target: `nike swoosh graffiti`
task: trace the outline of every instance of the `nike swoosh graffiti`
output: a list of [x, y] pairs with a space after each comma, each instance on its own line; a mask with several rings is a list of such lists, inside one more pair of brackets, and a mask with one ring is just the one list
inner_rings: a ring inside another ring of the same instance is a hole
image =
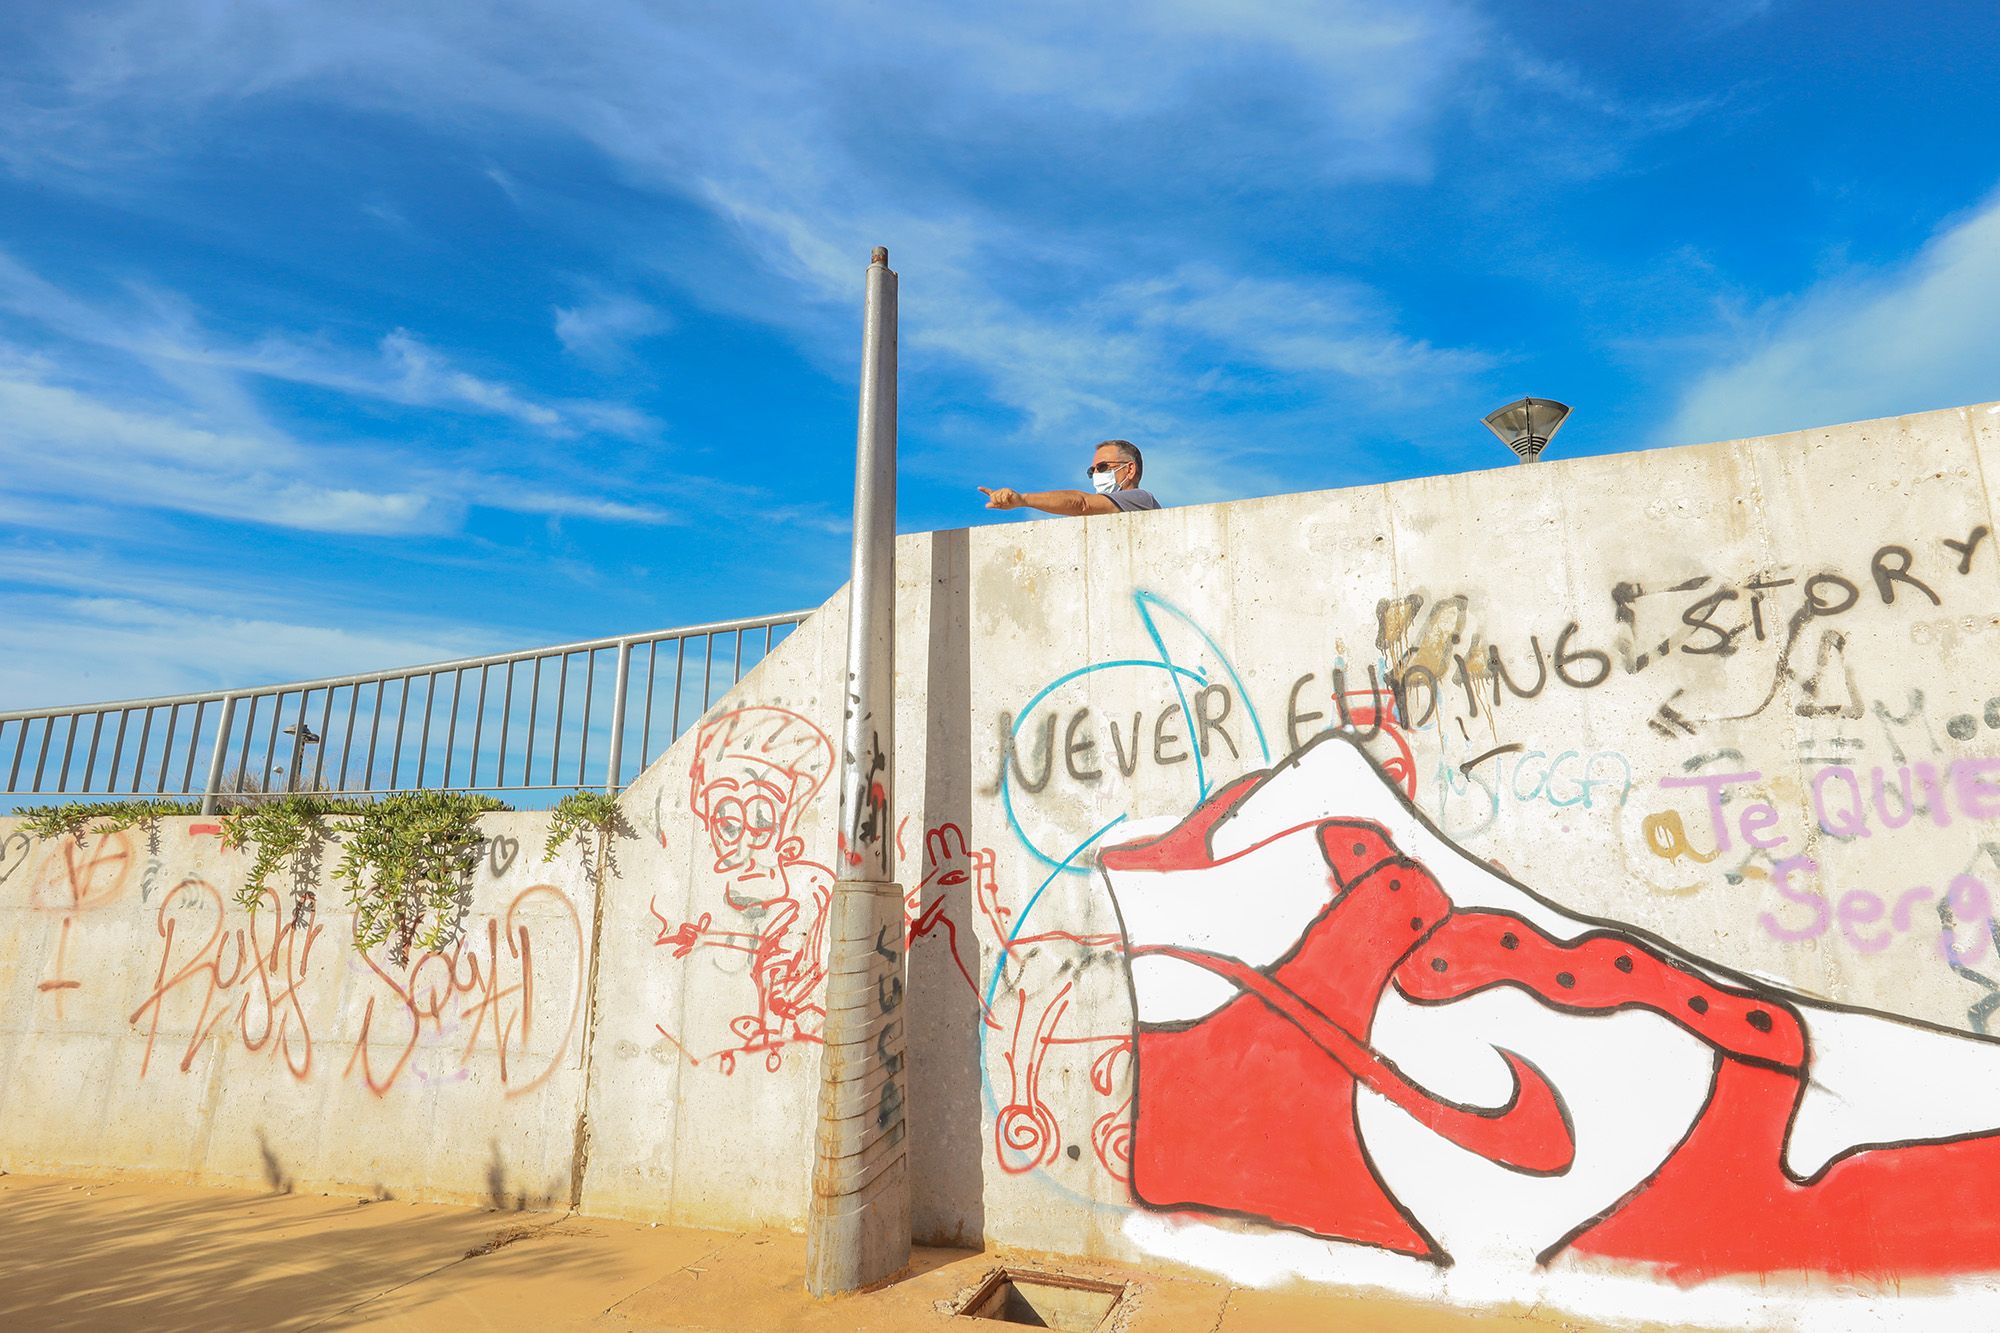
[[1566, 1173], [1575, 1161], [1575, 1135], [1560, 1095], [1533, 1064], [1508, 1049], [1495, 1047], [1509, 1067], [1514, 1086], [1512, 1096], [1496, 1108], [1464, 1106], [1444, 1100], [1413, 1082], [1391, 1061], [1276, 980], [1238, 960], [1221, 955], [1169, 945], [1143, 945], [1129, 949], [1132, 958], [1152, 955], [1176, 959], [1219, 975], [1284, 1018], [1364, 1086], [1377, 1093], [1447, 1141], [1509, 1169], [1528, 1175], [1551, 1176]]

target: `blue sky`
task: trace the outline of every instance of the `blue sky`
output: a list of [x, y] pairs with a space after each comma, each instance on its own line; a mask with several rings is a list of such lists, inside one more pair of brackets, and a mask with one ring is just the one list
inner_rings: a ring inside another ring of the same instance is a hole
[[19, 3], [0, 10], [0, 610], [9, 628], [0, 707], [280, 680], [815, 605], [845, 576], [861, 279], [871, 245], [887, 244], [902, 278], [903, 530], [992, 522], [974, 485], [1075, 486], [1089, 444], [1123, 434], [1147, 448], [1149, 484], [1170, 504], [1362, 483], [1507, 463], [1478, 416], [1526, 392], [1578, 406], [1551, 454], [1576, 455], [1752, 434], [2000, 398], [2000, 219], [1991, 4], [1891, 7], [1675, 0], [1635, 5], [1287, 2], [904, 7], [872, 4]]

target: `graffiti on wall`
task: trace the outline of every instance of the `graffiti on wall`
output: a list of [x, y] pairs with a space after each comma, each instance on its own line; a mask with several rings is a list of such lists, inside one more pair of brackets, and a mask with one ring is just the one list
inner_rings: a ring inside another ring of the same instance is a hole
[[[1981, 524], [1965, 534], [1880, 544], [1863, 567], [1772, 570], [1617, 583], [1610, 590], [1612, 627], [1595, 633], [1574, 617], [1530, 635], [1523, 645], [1481, 632], [1468, 596], [1415, 593], [1384, 599], [1377, 605], [1376, 661], [1366, 666], [1369, 679], [1389, 692], [1405, 725], [1417, 730], [1491, 718], [1550, 689], [1595, 691], [1619, 676], [1640, 676], [1668, 664], [1728, 666], [1667, 686], [1647, 726], [1662, 738], [1692, 737], [1713, 726], [1761, 715], [1796, 685], [1795, 713], [1802, 718], [1858, 718], [1868, 706], [1855, 684], [1843, 624], [1864, 607], [1897, 608], [1896, 614], [1942, 607], [1950, 590], [1989, 564], [1990, 530]], [[1360, 679], [1360, 667], [1335, 673]]]
[[[36, 989], [49, 999], [56, 1019], [63, 1019], [65, 997], [84, 984], [72, 971], [71, 936], [78, 919], [122, 899], [134, 860], [130, 839], [122, 830], [85, 841], [74, 838], [60, 839], [55, 853], [44, 858], [29, 893], [29, 908], [60, 919], [59, 932], [48, 971]], [[21, 856], [25, 859], [29, 839], [16, 833], [22, 848]]]
[[[714, 1036], [655, 1028], [690, 1066], [734, 1075], [748, 1058], [768, 1073], [781, 1071], [788, 1047], [819, 1044], [826, 1000], [826, 929], [834, 874], [807, 854], [803, 822], [829, 786], [835, 754], [827, 734], [803, 715], [773, 705], [750, 705], [710, 718], [697, 731], [687, 790], [718, 905], [684, 921], [667, 917], [652, 899], [653, 943], [680, 960], [700, 955], [744, 966], [720, 970], [721, 987], [742, 986], [741, 1007]], [[1083, 1158], [1117, 1179], [1124, 1179], [1130, 1036], [1121, 1023], [1085, 1022], [1077, 998], [1080, 979], [1115, 975], [1116, 934], [1023, 928], [1035, 897], [1019, 905], [1001, 888], [994, 847], [974, 843], [958, 823], [945, 823], [923, 831], [919, 866], [904, 900], [906, 950], [942, 951], [975, 1004], [991, 1061], [992, 1152], [1002, 1170], [1013, 1175]], [[1065, 1123], [1057, 1085], [1069, 1088], [1078, 1070], [1098, 1101], [1075, 1126]]]
[[[1911, 1272], [1946, 1246], [1877, 1242], [1838, 1220], [1889, 1179], [1963, 1168], [1994, 1126], [1856, 1095], [1854, 1069], [1893, 1047], [1911, 1080], [1985, 1076], [1992, 1062], [1977, 1039], [1820, 1002], [1716, 966], [1617, 920], [1561, 912], [1466, 847], [1510, 818], [1623, 826], [1638, 857], [1760, 894], [1741, 914], [1877, 947], [1885, 933], [1937, 932], [1939, 956], [2000, 1009], [1990, 967], [1992, 904], [1963, 883], [1838, 885], [1814, 894], [1826, 916], [1784, 897], [1818, 870], [1781, 864], [1836, 828], [1779, 829], [1761, 780], [1794, 757], [1733, 754], [1729, 725], [1775, 706], [1796, 714], [1803, 807], [1822, 768], [1830, 802], [1854, 779], [1873, 835], [1977, 822], [1935, 743], [1979, 725], [1980, 712], [1869, 693], [1859, 610], [1921, 619], [1987, 551], [1979, 534], [1884, 547], [1856, 567], [1620, 584], [1599, 622], [1562, 613], [1519, 642], [1481, 639], [1471, 599], [1417, 595], [1379, 605], [1375, 664], [1244, 679], [1205, 628], [1152, 593], [1133, 600], [1150, 648], [1065, 670], [991, 715], [980, 780], [1006, 823], [899, 827], [909, 952], [942, 954], [977, 1009], [992, 1159], [1001, 1175], [1103, 1171], [1146, 1206], [1224, 1213], [1443, 1262], [1485, 1252], [1640, 1257], [1688, 1275], [1799, 1266]], [[819, 1044], [831, 868], [845, 855], [827, 815], [836, 749], [824, 728], [792, 709], [752, 703], [706, 720], [692, 737], [688, 778], [662, 798], [689, 811], [702, 856], [690, 907], [652, 906], [649, 943], [700, 966], [701, 1021], [662, 1033], [690, 1064], [722, 1073], [786, 1067], [785, 1052]], [[1295, 932], [1278, 951], [1234, 948], [1223, 927], [1134, 937], [1130, 913], [1107, 935], [1097, 850], [1114, 891], [1171, 897], [1175, 881], [1207, 877], [1213, 918], [1280, 899]], [[1537, 734], [1529, 700], [1611, 685], [1644, 698], [1625, 739]], [[1125, 818], [1148, 805], [1268, 838], [1234, 852], [1135, 836]], [[1105, 977], [1125, 985], [1128, 950], [1133, 1003], [1164, 974], [1214, 1007], [1126, 1023], [1091, 993]], [[1334, 795], [1272, 814], [1281, 774], [1313, 769]], [[1751, 1167], [1737, 1172], [1720, 1158], [1722, 1139], [1758, 1145]], [[1878, 774], [1845, 741], [1863, 729], [1888, 758]], [[1753, 1236], [1714, 1240], [1745, 1209], [1764, 1219]], [[1324, 757], [1360, 753], [1368, 786]], [[1342, 859], [1326, 840], [1333, 828], [1357, 835]], [[1300, 747], [1296, 759], [1267, 768], [1283, 740]], [[1381, 883], [1385, 865], [1408, 874], [1399, 890]]]
[[[98, 1010], [124, 1024], [139, 1047], [135, 1074], [140, 1080], [193, 1073], [204, 1054], [230, 1046], [267, 1059], [295, 1080], [349, 1078], [383, 1097], [403, 1082], [468, 1081], [487, 1069], [504, 1097], [521, 1097], [542, 1087], [578, 1047], [588, 960], [583, 924], [574, 901], [558, 886], [540, 883], [515, 891], [490, 913], [471, 912], [452, 945], [394, 962], [388, 945], [362, 951], [339, 923], [300, 920], [271, 889], [250, 913], [199, 874], [173, 879], [156, 845], [142, 868], [125, 831], [111, 831], [35, 844], [21, 834], [8, 839], [12, 871], [30, 865], [26, 906], [52, 929], [37, 991], [51, 1002], [50, 1021], [64, 1023], [63, 996], [103, 997]], [[143, 909], [143, 953], [132, 952], [126, 914], [102, 909], [134, 902]], [[513, 863], [517, 840], [494, 839], [487, 860], [496, 879]], [[320, 1054], [330, 1040], [349, 1058], [332, 1065]], [[217, 833], [215, 826], [194, 825], [190, 836]]]
[[451, 945], [393, 962], [388, 943], [371, 950], [349, 949], [345, 960], [359, 997], [358, 1025], [350, 1032], [340, 1030], [346, 1012], [338, 963], [313, 964], [337, 954], [323, 924], [299, 925], [270, 889], [256, 913], [244, 914], [207, 881], [190, 878], [161, 900], [155, 916], [158, 952], [151, 986], [127, 1020], [145, 1040], [139, 1075], [144, 1079], [162, 1059], [186, 1074], [212, 1038], [240, 1043], [245, 1052], [267, 1056], [300, 1081], [316, 1075], [315, 1046], [331, 1032], [352, 1049], [335, 1076], [356, 1079], [376, 1096], [385, 1096], [411, 1074], [421, 1082], [465, 1082], [482, 1063], [490, 1066], [506, 1098], [523, 1096], [543, 1087], [575, 1045], [581, 1018], [586, 959], [582, 921], [572, 900], [558, 887], [542, 883], [519, 890], [498, 913], [470, 920]]
[[1623, 923], [1571, 914], [1455, 847], [1351, 739], [1330, 733], [1272, 769], [1230, 783], [1169, 830], [1104, 849], [1099, 861], [1129, 956], [1137, 1088], [1130, 1119], [1131, 1195], [1146, 1208], [1227, 1214], [1442, 1263], [1478, 1256], [1545, 1262], [1564, 1252], [1643, 1261], [1683, 1277], [1793, 1269], [1876, 1274], [1951, 1272], [1987, 1266], [1997, 1239], [1984, 1183], [2000, 1155], [2000, 1042], [1805, 997], [1708, 962]]
[[[1098, 660], [1060, 675], [1032, 695], [1017, 712], [998, 717], [997, 769], [989, 792], [999, 795], [1009, 828], [1021, 848], [1056, 875], [1088, 878], [1090, 868], [1080, 854], [1100, 835], [1077, 825], [1075, 812], [1095, 804], [1076, 799], [1085, 790], [1102, 799], [1130, 790], [1141, 767], [1181, 774], [1194, 801], [1203, 798], [1222, 774], [1272, 758], [1263, 723], [1240, 672], [1204, 626], [1165, 598], [1144, 590], [1133, 593], [1132, 606], [1150, 647], [1150, 655]], [[1093, 686], [1119, 679], [1141, 683], [1152, 696], [1151, 704], [1123, 718], [1096, 718], [1087, 706], [1069, 703]]]
[[[1107, 980], [1122, 988], [1119, 934], [1079, 935], [1039, 925], [1048, 919], [1071, 920], [1091, 909], [1076, 893], [1087, 893], [1096, 848], [1116, 833], [1125, 816], [1088, 830], [1067, 816], [1080, 792], [1116, 793], [1145, 765], [1182, 775], [1192, 804], [1270, 754], [1262, 719], [1242, 674], [1205, 626], [1162, 596], [1141, 591], [1131, 601], [1152, 654], [1101, 660], [1061, 674], [1001, 721], [1000, 765], [994, 785], [1018, 845], [1050, 870], [1018, 906], [983, 913], [992, 964], [981, 992], [987, 1026], [981, 1032], [995, 1158], [1009, 1175], [1043, 1171], [1062, 1190], [1064, 1161], [1082, 1162], [1085, 1146], [1102, 1171], [1121, 1183], [1130, 1176], [1131, 1034], [1105, 1018], [1124, 1009], [1124, 995], [1106, 996]], [[1367, 688], [1351, 688], [1343, 672], [1335, 671], [1330, 690], [1309, 676], [1293, 683], [1288, 696], [1288, 723], [1295, 731], [1321, 721], [1370, 746], [1385, 770], [1411, 796], [1419, 789], [1420, 769], [1394, 695], [1372, 676]], [[1125, 716], [1098, 718], [1077, 700], [1082, 689], [1109, 676], [1133, 687], [1147, 704]], [[1000, 902], [995, 890], [978, 894], [977, 903]], [[1084, 882], [1064, 898], [1065, 881]], [[1065, 1128], [1064, 1110], [1077, 1121]]]
[[[1906, 624], [1910, 639], [1981, 628], [1951, 604], [1990, 572], [1989, 533], [1982, 525], [1960, 534], [1882, 543], [1854, 567], [1811, 567], [1618, 583], [1601, 626], [1574, 617], [1516, 643], [1483, 635], [1472, 598], [1421, 593], [1383, 599], [1376, 608], [1375, 660], [1292, 677], [1278, 734], [1297, 749], [1337, 736], [1359, 744], [1456, 859], [1504, 882], [1508, 871], [1461, 848], [1511, 817], [1602, 822], [1601, 841], [1623, 841], [1628, 865], [1675, 868], [1662, 886], [1638, 874], [1611, 892], [1686, 893], [1707, 885], [1748, 886], [1743, 921], [1781, 945], [1836, 939], [1867, 956], [1901, 937], [1924, 936], [1943, 965], [1979, 989], [1967, 1025], [1982, 1033], [2000, 1008], [2000, 927], [1994, 901], [2000, 839], [1981, 844], [1963, 870], [1842, 884], [1814, 848], [1911, 832], [1926, 863], [1937, 859], [1940, 828], [1976, 829], [2000, 811], [2000, 760], [1946, 752], [2000, 729], [2000, 711], [1927, 704], [1927, 681], [1874, 695], [1864, 655], [1874, 621]], [[1207, 808], [1258, 755], [1241, 741], [1259, 706], [1213, 637], [1160, 596], [1139, 592], [1134, 599], [1153, 651], [1068, 670], [1000, 719], [995, 785], [1016, 844], [1058, 876], [1090, 874], [1099, 848], [1131, 841], [1122, 815], [1091, 831], [1080, 816], [1113, 812], [1148, 768], [1187, 775], [1192, 804]], [[991, 1007], [990, 1109], [1027, 1150], [1016, 1159], [1045, 1165], [1044, 1068], [1022, 1052], [1049, 1050], [1043, 1036], [1088, 1007], [1057, 985], [1040, 1011], [1007, 994]], [[1647, 773], [1622, 749], [1538, 733], [1525, 704], [1553, 691], [1589, 692], [1629, 678], [1644, 724], [1632, 753], [1686, 745], [1663, 779]], [[1786, 770], [1771, 780], [1729, 746], [1732, 727], [1783, 703], [1798, 750], [1761, 766]], [[1808, 1001], [1735, 976], [1730, 984], [1769, 997], [1771, 1023]], [[1108, 671], [1126, 672], [1128, 695], [1112, 707], [1082, 686]], [[1493, 1159], [1582, 1185], [1574, 1162]], [[1714, 971], [1662, 945], [1647, 957], [1693, 976]], [[1523, 1124], [1538, 1100], [1535, 1074], [1492, 1089], [1524, 1098]], [[1623, 1233], [1624, 1224], [1593, 1226], [1580, 1254]], [[1088, 909], [1073, 896], [1043, 913], [1065, 921]], [[987, 998], [1015, 961], [1000, 950]], [[1798, 1021], [1829, 1029], [1824, 1005]], [[1549, 1083], [1543, 1109], [1568, 1105]], [[1830, 1173], [1833, 1183], [1857, 1179], [1857, 1166]], [[1802, 1080], [1813, 1075], [1797, 1060], [1785, 1067]], [[1362, 1082], [1364, 1100], [1391, 1096]], [[1786, 829], [1798, 809], [1809, 825]], [[1157, 776], [1146, 800], [1159, 809]], [[1134, 956], [1135, 976], [1154, 965]]]
[[800, 714], [767, 704], [727, 711], [699, 725], [689, 777], [689, 805], [706, 841], [725, 914], [704, 912], [692, 920], [673, 922], [659, 911], [656, 897], [649, 909], [658, 926], [654, 944], [683, 959], [697, 951], [746, 961], [751, 990], [745, 1010], [728, 1021], [731, 1039], [719, 1047], [655, 1026], [694, 1063], [712, 1062], [724, 1073], [733, 1072], [740, 1057], [755, 1056], [770, 1071], [780, 1069], [787, 1046], [820, 1043], [824, 1020], [825, 938], [834, 874], [827, 866], [807, 858], [801, 828], [806, 815], [834, 776], [835, 747], [824, 731]]
[[[947, 823], [926, 833], [923, 883], [910, 896], [910, 947], [944, 948], [979, 1007], [981, 1046], [998, 1065], [988, 1069], [994, 1158], [1005, 1173], [1020, 1174], [1080, 1159], [1087, 1138], [1093, 1162], [1115, 1179], [1125, 1179], [1123, 1059], [1131, 1049], [1129, 1032], [1085, 1019], [1076, 999], [1079, 985], [1094, 969], [1114, 968], [1118, 936], [1053, 929], [1024, 934], [1016, 908], [1004, 902], [992, 847], [974, 847], [958, 825]], [[1098, 1105], [1085, 1111], [1086, 1129], [1065, 1128], [1062, 1110], [1078, 1101], [1072, 1084], [1066, 1097], [1054, 1096], [1049, 1084], [1066, 1079], [1079, 1062]], [[982, 945], [991, 959], [988, 984], [980, 985]]]

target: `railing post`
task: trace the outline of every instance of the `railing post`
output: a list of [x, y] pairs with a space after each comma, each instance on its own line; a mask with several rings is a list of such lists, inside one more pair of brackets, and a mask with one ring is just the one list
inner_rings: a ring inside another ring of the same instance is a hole
[[218, 798], [237, 696], [231, 694], [224, 697], [204, 790], [201, 814], [205, 816], [214, 814]]
[[620, 787], [623, 736], [627, 702], [627, 687], [630, 667], [631, 641], [626, 640], [619, 643], [611, 715], [611, 730], [607, 763], [606, 793], [615, 796]]
[[807, 1225], [806, 1284], [815, 1297], [852, 1291], [889, 1279], [908, 1265], [911, 1246], [902, 1000], [905, 927], [902, 890], [892, 881], [894, 749], [897, 275], [888, 268], [886, 249], [876, 248], [867, 275], [859, 410], [849, 631], [844, 712], [837, 880], [832, 891], [818, 1117]]

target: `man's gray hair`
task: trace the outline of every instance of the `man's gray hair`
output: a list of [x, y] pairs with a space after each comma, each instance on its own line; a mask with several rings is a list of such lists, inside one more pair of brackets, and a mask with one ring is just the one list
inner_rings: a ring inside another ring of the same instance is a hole
[[1129, 441], [1122, 439], [1108, 439], [1100, 442], [1095, 448], [1113, 447], [1127, 460], [1133, 464], [1134, 470], [1132, 485], [1137, 488], [1143, 477], [1143, 458], [1140, 449]]

